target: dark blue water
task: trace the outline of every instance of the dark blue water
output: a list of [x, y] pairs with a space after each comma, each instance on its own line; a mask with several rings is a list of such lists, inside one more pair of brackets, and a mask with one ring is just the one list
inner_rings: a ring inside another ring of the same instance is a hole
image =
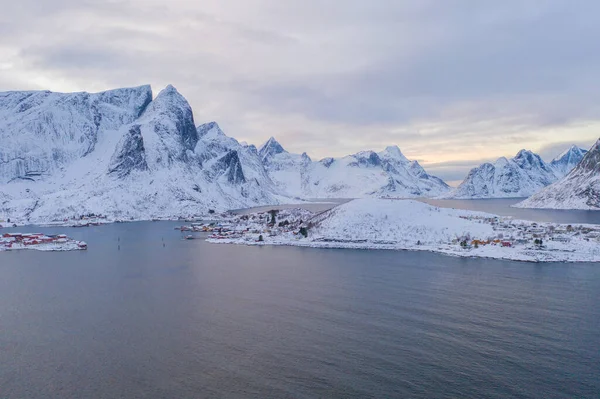
[[426, 253], [212, 245], [199, 240], [183, 241], [170, 223], [117, 224], [86, 229], [35, 229], [40, 231], [65, 232], [90, 244], [89, 251], [64, 253], [16, 252], [0, 253], [0, 397], [5, 398], [312, 398], [321, 397], [344, 398], [599, 398], [600, 389], [600, 264], [535, 264], [449, 257]]

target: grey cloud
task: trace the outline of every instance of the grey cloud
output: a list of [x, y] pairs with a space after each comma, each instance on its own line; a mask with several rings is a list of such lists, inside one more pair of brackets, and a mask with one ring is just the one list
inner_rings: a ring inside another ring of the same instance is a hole
[[[389, 144], [398, 144], [405, 153], [433, 157], [466, 151], [465, 142], [473, 152], [490, 147], [489, 136], [503, 144], [502, 153], [520, 147], [540, 148], [545, 157], [563, 145], [543, 132], [579, 121], [600, 121], [600, 93], [597, 89], [600, 66], [600, 26], [597, 22], [600, 4], [591, 0], [526, 2], [514, 0], [498, 2], [476, 2], [468, 0], [435, 1], [291, 0], [203, 1], [201, 5], [181, 0], [168, 1], [23, 0], [6, 4], [0, 17], [0, 57], [4, 48], [18, 49], [14, 73], [42, 76], [53, 82], [64, 80], [84, 90], [153, 83], [155, 91], [173, 82], [190, 100], [199, 120], [218, 119], [223, 126], [232, 126], [228, 133], [255, 142], [274, 134], [290, 149], [322, 154], [333, 148], [342, 153], [351, 153], [360, 148], [380, 149]], [[427, 158], [427, 165], [448, 177], [467, 172], [468, 164], [443, 164]], [[588, 135], [573, 136], [575, 142], [588, 142]]]

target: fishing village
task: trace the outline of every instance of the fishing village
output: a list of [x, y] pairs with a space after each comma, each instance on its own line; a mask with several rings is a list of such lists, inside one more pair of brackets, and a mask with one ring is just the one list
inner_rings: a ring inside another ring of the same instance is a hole
[[[414, 220], [393, 222], [385, 216], [383, 220], [377, 220], [378, 215], [342, 214], [337, 208], [316, 214], [301, 208], [268, 211], [234, 216], [220, 222], [202, 223], [180, 226], [176, 228], [184, 233], [186, 239], [206, 238], [208, 242], [253, 245], [287, 245], [334, 248], [424, 250], [464, 257], [486, 257], [532, 261], [592, 261], [600, 258], [600, 229], [597, 225], [575, 224], [563, 224], [527, 221], [476, 212], [431, 207], [421, 217]], [[452, 211], [451, 217], [439, 218], [436, 213]]]
[[30, 249], [44, 251], [59, 251], [82, 250], [87, 250], [87, 242], [75, 240], [63, 234], [53, 235], [48, 235], [40, 233], [5, 233], [0, 236], [0, 251]]

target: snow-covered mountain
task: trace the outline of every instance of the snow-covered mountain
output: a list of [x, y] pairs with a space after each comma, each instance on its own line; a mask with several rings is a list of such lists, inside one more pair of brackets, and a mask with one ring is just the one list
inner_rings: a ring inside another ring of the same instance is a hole
[[428, 197], [437, 196], [448, 191], [449, 187], [441, 179], [427, 174], [417, 161], [409, 161], [396, 146], [387, 147], [383, 152], [366, 151], [340, 158], [325, 158], [319, 161], [314, 161], [305, 153], [300, 155], [287, 152], [274, 138], [270, 138], [259, 150], [259, 154], [271, 179], [279, 189], [291, 195], [306, 198], [355, 198], [372, 196], [379, 197]]
[[36, 223], [75, 217], [88, 213], [102, 214], [114, 219], [143, 219], [204, 214], [210, 209], [223, 210], [279, 202], [274, 186], [264, 171], [256, 149], [242, 146], [233, 139], [226, 137], [215, 124], [210, 129], [205, 125], [196, 128], [191, 107], [173, 86], [167, 86], [153, 101], [150, 86], [143, 87], [117, 90], [95, 94], [82, 93], [66, 94], [43, 92], [13, 92], [0, 94], [0, 111], [3, 119], [0, 123], [0, 219], [22, 220]]
[[310, 168], [312, 161], [306, 153], [300, 155], [287, 152], [272, 136], [266, 143], [261, 146], [258, 152], [261, 162], [270, 178], [275, 184], [280, 191], [296, 197], [308, 197], [304, 188], [307, 184]]
[[196, 148], [196, 152], [202, 161], [206, 175], [210, 179], [220, 182], [223, 187], [229, 186], [236, 190], [238, 185], [242, 185], [243, 189], [242, 193], [250, 195], [259, 202], [269, 203], [270, 198], [267, 194], [263, 200], [259, 199], [261, 193], [269, 194], [278, 191], [264, 169], [259, 153], [254, 145], [241, 144], [236, 139], [226, 136], [215, 121], [198, 126], [197, 130], [200, 140]]
[[573, 145], [555, 158], [550, 162], [550, 165], [553, 169], [558, 177], [561, 178], [565, 176], [579, 164], [585, 155], [588, 151], [577, 146]]
[[116, 130], [123, 126], [131, 123], [141, 115], [152, 100], [152, 93], [149, 85], [134, 88], [113, 90], [95, 94], [83, 93], [63, 94], [44, 91], [8, 92], [0, 93], [0, 162], [0, 184], [15, 180], [36, 180], [49, 175], [72, 162], [93, 152], [99, 139], [107, 132]]
[[492, 163], [485, 163], [471, 170], [463, 182], [443, 198], [469, 199], [484, 198], [508, 198], [527, 197], [531, 195], [553, 183], [570, 171], [581, 159], [582, 150], [574, 146], [554, 159], [550, 164], [543, 161], [539, 155], [527, 150], [521, 150], [514, 158], [510, 159], [503, 157]]
[[255, 146], [245, 144], [225, 135], [216, 122], [211, 122], [196, 127], [192, 110], [185, 98], [171, 85], [154, 97], [150, 85], [96, 93], [55, 93], [47, 91], [13, 92], [0, 93], [0, 218], [36, 223], [75, 218], [87, 214], [105, 215], [110, 219], [142, 219], [206, 214], [211, 208], [215, 211], [288, 201], [290, 196], [305, 198], [383, 196], [401, 197], [436, 196], [447, 191], [448, 187], [443, 181], [427, 174], [417, 162], [406, 159], [397, 147], [390, 147], [379, 153], [368, 151], [337, 159], [329, 158], [314, 162], [305, 154], [290, 154], [273, 138], [258, 150]]
[[595, 144], [585, 155], [583, 159], [573, 170], [562, 179], [540, 191], [524, 201], [515, 206], [525, 208], [541, 208], [564, 209], [600, 209], [600, 139]]

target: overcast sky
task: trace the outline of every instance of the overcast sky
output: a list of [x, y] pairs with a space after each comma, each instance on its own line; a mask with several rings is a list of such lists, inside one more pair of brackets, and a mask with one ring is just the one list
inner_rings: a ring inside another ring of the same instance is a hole
[[309, 153], [315, 160], [325, 156], [340, 156], [366, 149], [379, 150], [396, 143], [409, 158], [418, 159], [428, 171], [448, 180], [462, 179], [470, 167], [501, 156], [513, 156], [521, 147], [540, 152], [547, 160], [574, 142], [588, 148], [600, 135], [600, 2], [593, 0], [246, 0], [132, 0], [128, 1], [106, 0], [0, 0], [0, 90], [47, 89], [58, 91], [96, 91], [151, 83], [156, 93], [171, 82], [191, 102], [197, 124], [215, 119], [228, 135], [257, 145], [274, 135], [288, 151]]

